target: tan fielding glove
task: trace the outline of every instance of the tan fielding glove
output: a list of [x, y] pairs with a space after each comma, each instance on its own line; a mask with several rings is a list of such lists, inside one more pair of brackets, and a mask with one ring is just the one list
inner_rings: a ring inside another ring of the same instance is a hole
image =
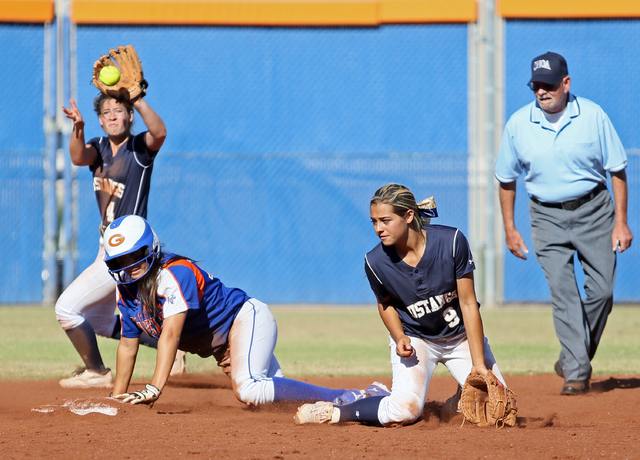
[[[111, 49], [108, 55], [103, 55], [94, 63], [93, 70], [92, 82], [101, 92], [114, 98], [120, 101], [128, 102], [132, 104], [139, 98], [144, 97], [148, 84], [144, 78], [142, 68], [136, 52], [132, 45], [120, 46], [116, 49]], [[109, 86], [102, 82], [99, 77], [101, 69], [106, 66], [114, 66], [118, 68], [120, 72], [120, 79], [116, 84]]]
[[517, 405], [514, 393], [500, 382], [490, 370], [485, 377], [474, 375], [469, 375], [462, 389], [460, 404], [465, 420], [479, 426], [492, 426], [501, 427], [505, 425], [512, 426], [516, 425], [517, 411]]

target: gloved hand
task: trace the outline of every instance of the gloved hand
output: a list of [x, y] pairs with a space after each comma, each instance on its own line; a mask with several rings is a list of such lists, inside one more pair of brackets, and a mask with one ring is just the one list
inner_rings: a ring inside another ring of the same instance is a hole
[[120, 399], [125, 403], [129, 402], [134, 405], [137, 404], [149, 404], [154, 402], [160, 397], [161, 391], [155, 386], [150, 384], [146, 384], [146, 389], [132, 393], [127, 393], [113, 396], [114, 398]]

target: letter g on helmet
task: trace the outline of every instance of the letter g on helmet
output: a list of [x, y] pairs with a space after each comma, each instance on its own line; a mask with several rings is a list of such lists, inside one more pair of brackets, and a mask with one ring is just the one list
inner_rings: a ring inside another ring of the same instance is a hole
[[125, 240], [124, 236], [120, 234], [115, 234], [109, 238], [108, 243], [109, 247], [114, 247], [118, 246], [124, 242]]

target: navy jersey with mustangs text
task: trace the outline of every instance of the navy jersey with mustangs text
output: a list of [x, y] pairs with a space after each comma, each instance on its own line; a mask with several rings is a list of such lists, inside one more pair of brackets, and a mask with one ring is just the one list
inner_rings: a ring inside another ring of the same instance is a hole
[[475, 266], [468, 242], [462, 232], [455, 228], [441, 225], [428, 225], [424, 227], [428, 236], [424, 254], [416, 267], [412, 267], [401, 260], [393, 247], [388, 247], [380, 243], [365, 256], [365, 271], [372, 289], [378, 300], [383, 301], [390, 295], [391, 299], [388, 303], [397, 310], [406, 335], [427, 339], [439, 339], [456, 336], [465, 331], [457, 290], [457, 279], [474, 270]]
[[99, 137], [91, 139], [88, 143], [98, 151], [96, 162], [89, 167], [93, 174], [93, 186], [102, 220], [100, 228], [101, 232], [112, 222], [121, 216], [134, 214], [146, 218], [147, 212], [147, 205], [154, 159], [157, 153], [148, 149], [144, 139], [146, 132], [130, 137], [120, 148], [116, 155], [112, 156], [112, 150], [108, 137]]

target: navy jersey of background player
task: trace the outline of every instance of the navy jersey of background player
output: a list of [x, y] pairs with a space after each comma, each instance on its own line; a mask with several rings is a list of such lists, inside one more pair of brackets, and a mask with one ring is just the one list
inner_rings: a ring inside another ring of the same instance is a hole
[[93, 174], [93, 185], [102, 220], [101, 229], [105, 228], [115, 219], [124, 215], [134, 214], [146, 218], [147, 212], [147, 206], [153, 162], [158, 151], [149, 151], [144, 139], [146, 131], [128, 139], [120, 148], [117, 155], [113, 156], [111, 146], [108, 137], [99, 137], [91, 139], [89, 143], [97, 150], [98, 154], [96, 161], [90, 168]]
[[465, 331], [457, 291], [457, 279], [474, 270], [475, 266], [467, 239], [458, 229], [440, 225], [428, 225], [424, 227], [427, 234], [426, 248], [420, 261], [416, 267], [412, 267], [401, 260], [393, 247], [388, 247], [380, 243], [365, 256], [365, 270], [372, 289], [378, 299], [383, 301], [389, 294], [393, 298], [389, 303], [397, 310], [405, 332], [409, 336], [431, 339], [455, 336]]

